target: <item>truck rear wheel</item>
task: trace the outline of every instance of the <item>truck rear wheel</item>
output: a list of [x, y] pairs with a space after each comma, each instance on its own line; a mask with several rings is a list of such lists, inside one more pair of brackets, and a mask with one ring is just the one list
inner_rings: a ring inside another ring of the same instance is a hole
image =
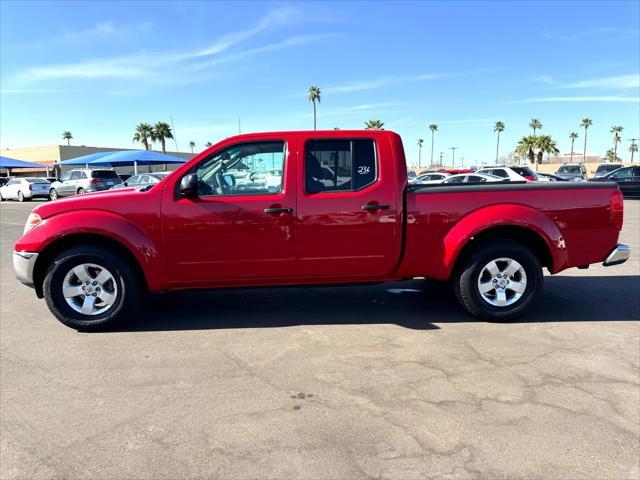
[[508, 240], [497, 240], [479, 247], [464, 259], [453, 277], [454, 291], [460, 303], [474, 316], [488, 321], [508, 321], [519, 317], [527, 311], [543, 288], [543, 275], [540, 261], [531, 251], [520, 243]]
[[59, 254], [50, 265], [44, 279], [43, 289], [47, 306], [57, 319], [67, 326], [82, 331], [96, 331], [111, 327], [133, 314], [139, 302], [141, 285], [135, 273], [124, 259], [108, 248], [97, 246], [82, 246], [71, 248]]

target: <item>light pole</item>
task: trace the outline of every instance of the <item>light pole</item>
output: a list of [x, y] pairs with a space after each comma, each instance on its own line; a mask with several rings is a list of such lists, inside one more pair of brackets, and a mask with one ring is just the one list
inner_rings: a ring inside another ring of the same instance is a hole
[[443, 164], [443, 156], [444, 156], [443, 152], [440, 152], [440, 160], [439, 164], [441, 168]]
[[456, 168], [455, 167], [455, 150], [459, 148], [457, 147], [450, 147], [450, 148], [452, 151], [452, 167]]

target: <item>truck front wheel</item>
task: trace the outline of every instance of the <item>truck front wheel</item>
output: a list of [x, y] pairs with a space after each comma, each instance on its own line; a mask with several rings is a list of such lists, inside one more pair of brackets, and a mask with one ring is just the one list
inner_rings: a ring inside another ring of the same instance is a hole
[[463, 260], [453, 276], [454, 290], [459, 301], [473, 316], [490, 321], [507, 321], [512, 320], [524, 314], [535, 300], [543, 288], [543, 275], [540, 261], [531, 251], [520, 243], [508, 240], [496, 240], [480, 246]]
[[44, 295], [48, 307], [55, 317], [64, 324], [72, 328], [83, 331], [94, 331], [112, 327], [118, 322], [133, 314], [139, 301], [141, 285], [135, 273], [123, 258], [110, 249], [99, 246], [79, 246], [63, 251], [53, 260], [46, 273], [43, 286]]

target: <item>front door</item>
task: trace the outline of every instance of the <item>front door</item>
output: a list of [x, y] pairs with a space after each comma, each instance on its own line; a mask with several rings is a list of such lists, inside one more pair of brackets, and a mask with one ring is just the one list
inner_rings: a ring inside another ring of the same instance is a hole
[[402, 226], [398, 187], [394, 150], [387, 138], [363, 133], [351, 135], [345, 133], [329, 139], [301, 136], [299, 143], [304, 161], [300, 161], [299, 184], [297, 241], [301, 274], [306, 277], [331, 280], [356, 281], [385, 276], [393, 270], [400, 256]]
[[189, 172], [198, 174], [199, 190], [197, 198], [181, 198], [176, 191], [165, 190], [163, 205], [163, 230], [171, 275], [182, 285], [206, 286], [261, 283], [264, 279], [291, 277], [297, 273], [295, 242], [295, 219], [296, 199], [295, 136], [290, 143], [287, 138], [276, 137], [272, 139], [235, 144], [223, 147], [202, 161]]

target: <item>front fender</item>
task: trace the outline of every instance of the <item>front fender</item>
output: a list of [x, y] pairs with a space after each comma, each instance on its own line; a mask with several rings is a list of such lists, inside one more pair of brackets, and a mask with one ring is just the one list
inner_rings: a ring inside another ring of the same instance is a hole
[[481, 208], [470, 213], [458, 221], [449, 231], [444, 238], [442, 246], [443, 250], [441, 257], [442, 261], [442, 273], [448, 278], [462, 250], [473, 237], [496, 227], [513, 226], [527, 229], [533, 232], [543, 239], [550, 253], [552, 263], [550, 270], [553, 274], [567, 267], [568, 261], [567, 251], [564, 239], [558, 227], [553, 220], [538, 210], [531, 207], [519, 204], [501, 204]]
[[127, 249], [137, 260], [142, 270], [150, 290], [154, 291], [161, 289], [164, 282], [164, 267], [160, 257], [156, 243], [152, 240], [148, 234], [127, 218], [111, 212], [99, 210], [74, 210], [55, 215], [47, 218], [39, 225], [22, 236], [14, 246], [14, 251], [42, 252], [49, 246], [58, 241], [76, 235], [98, 235], [117, 242]]

